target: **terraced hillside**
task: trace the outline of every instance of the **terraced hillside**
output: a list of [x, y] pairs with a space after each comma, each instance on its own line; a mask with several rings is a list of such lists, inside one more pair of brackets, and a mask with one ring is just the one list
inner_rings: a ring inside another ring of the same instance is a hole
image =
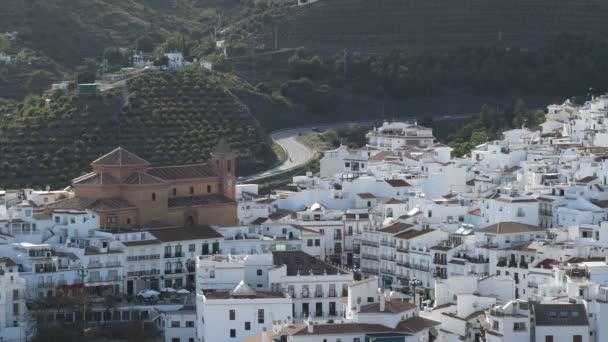
[[237, 155], [237, 172], [252, 171], [268, 166], [276, 160], [269, 141], [247, 109], [226, 89], [201, 71], [188, 71], [183, 73], [155, 73], [138, 78], [131, 82], [128, 103], [124, 104], [124, 97], [118, 92], [92, 98], [72, 96], [55, 97], [47, 109], [42, 98], [28, 98], [11, 117], [0, 122], [0, 187], [41, 186], [48, 184], [54, 187], [65, 186], [70, 180], [88, 169], [88, 163], [119, 145], [137, 154], [156, 165], [170, 165], [205, 162], [220, 137], [225, 137]]
[[608, 2], [601, 0], [570, 1], [566, 0], [322, 0], [297, 9], [288, 16], [281, 18], [268, 28], [260, 38], [273, 47], [274, 28], [277, 29], [278, 46], [282, 48], [304, 47], [328, 51], [340, 51], [344, 49], [361, 52], [382, 53], [395, 49], [406, 49], [411, 51], [430, 50], [444, 50], [464, 46], [502, 45], [535, 48], [560, 32], [585, 33], [591, 36], [605, 37], [608, 32]]

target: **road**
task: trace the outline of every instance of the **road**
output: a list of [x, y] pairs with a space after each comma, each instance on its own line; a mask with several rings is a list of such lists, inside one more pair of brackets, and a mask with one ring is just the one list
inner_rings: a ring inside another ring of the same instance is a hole
[[[296, 139], [300, 134], [304, 134], [316, 129], [322, 131], [330, 129], [340, 129], [345, 128], [352, 124], [358, 124], [364, 126], [369, 126], [373, 124], [374, 120], [369, 120], [365, 121], [345, 122], [338, 123], [314, 125], [277, 131], [271, 133], [272, 140], [282, 147], [286, 152], [287, 156], [287, 160], [279, 165], [263, 172], [248, 176], [239, 179], [240, 183], [257, 181], [261, 179], [277, 175], [291, 170], [307, 163], [314, 157], [315, 151], [301, 143]], [[475, 114], [460, 114], [456, 115], [451, 115], [435, 116], [433, 121], [462, 120], [473, 116]], [[411, 120], [416, 118], [401, 118], [398, 120]]]
[[358, 122], [348, 122], [328, 124], [316, 125], [282, 130], [271, 133], [272, 140], [279, 145], [286, 151], [287, 159], [281, 164], [266, 171], [245, 177], [239, 179], [239, 182], [249, 182], [258, 180], [289, 171], [297, 167], [304, 165], [312, 160], [316, 151], [297, 141], [297, 136], [313, 131], [314, 128], [322, 131], [330, 129], [338, 129], [345, 128], [352, 123], [356, 123], [360, 125], [365, 125], [370, 124], [374, 121], [362, 121]]

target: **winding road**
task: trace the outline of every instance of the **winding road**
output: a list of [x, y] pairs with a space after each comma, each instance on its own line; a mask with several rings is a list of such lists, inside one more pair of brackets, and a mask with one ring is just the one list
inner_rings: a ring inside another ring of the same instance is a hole
[[[369, 126], [373, 124], [374, 120], [368, 120], [364, 121], [344, 122], [337, 123], [313, 125], [276, 131], [271, 134], [272, 140], [283, 148], [287, 155], [287, 159], [279, 165], [268, 170], [255, 174], [239, 178], [239, 183], [260, 181], [259, 180], [287, 172], [293, 169], [301, 166], [311, 161], [316, 152], [307, 146], [297, 141], [297, 136], [316, 130], [322, 131], [330, 129], [340, 129], [345, 128], [352, 124], [357, 124], [363, 126]], [[452, 115], [436, 116], [434, 121], [457, 120], [462, 120], [470, 117], [474, 114], [461, 114], [457, 115]], [[415, 118], [401, 118], [400, 120], [413, 119]]]
[[298, 136], [318, 129], [320, 131], [331, 129], [338, 129], [345, 128], [354, 123], [361, 125], [371, 124], [373, 121], [348, 122], [314, 125], [276, 131], [271, 134], [271, 139], [285, 150], [287, 158], [284, 162], [277, 166], [265, 171], [245, 177], [239, 178], [239, 182], [250, 182], [277, 175], [301, 166], [311, 161], [314, 156], [316, 151], [301, 143], [297, 139]]

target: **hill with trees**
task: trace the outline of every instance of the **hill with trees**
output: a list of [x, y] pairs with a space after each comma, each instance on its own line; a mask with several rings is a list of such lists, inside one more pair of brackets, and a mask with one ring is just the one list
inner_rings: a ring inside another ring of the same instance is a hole
[[56, 187], [68, 185], [71, 179], [89, 170], [89, 163], [119, 145], [139, 155], [156, 165], [170, 165], [205, 162], [209, 156], [209, 152], [221, 137], [225, 137], [237, 155], [237, 172], [242, 174], [270, 166], [276, 161], [269, 139], [245, 106], [210, 73], [205, 73], [200, 68], [179, 73], [167, 72], [147, 74], [131, 81], [126, 92], [113, 91], [92, 97], [55, 94], [47, 105], [44, 98], [29, 97], [10, 115], [0, 121], [0, 187], [39, 186], [49, 185]]

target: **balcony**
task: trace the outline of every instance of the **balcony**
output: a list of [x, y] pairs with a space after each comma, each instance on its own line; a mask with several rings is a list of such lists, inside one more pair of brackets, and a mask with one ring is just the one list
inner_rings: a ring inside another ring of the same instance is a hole
[[173, 254], [169, 253], [165, 253], [164, 256], [165, 259], [175, 258], [179, 258], [184, 257], [184, 253], [182, 252], [176, 252]]
[[379, 247], [379, 243], [374, 241], [362, 240], [361, 243], [362, 245], [372, 247]]
[[302, 291], [301, 294], [301, 298], [309, 298], [309, 292], [307, 291]]
[[341, 240], [342, 238], [342, 234], [340, 233], [336, 234], [334, 234], [334, 239], [337, 240]]
[[104, 265], [100, 262], [89, 262], [89, 265], [88, 263], [87, 268], [102, 268], [103, 266]]
[[323, 295], [323, 291], [315, 291], [315, 298], [321, 298], [325, 295]]
[[379, 261], [379, 257], [375, 255], [365, 254], [367, 253], [362, 253], [361, 256], [364, 259]]
[[170, 270], [172, 269], [168, 269], [166, 270], [165, 270], [164, 274], [179, 274], [183, 273], [183, 269], [176, 269]]
[[328, 293], [328, 297], [336, 297], [336, 290], [334, 289], [330, 289]]
[[391, 261], [395, 261], [396, 259], [396, 257], [395, 256], [387, 255], [381, 255], [380, 258], [384, 260]]
[[35, 268], [35, 273], [45, 273], [56, 272], [57, 270], [56, 266], [47, 266], [49, 265], [42, 266], [36, 265]]
[[389, 269], [380, 269], [380, 273], [384, 274], [393, 275], [394, 275], [394, 271]]
[[379, 270], [370, 268], [363, 267], [362, 266], [361, 271], [368, 274], [377, 274]]
[[147, 270], [135, 271], [127, 272], [127, 276], [129, 277], [142, 276], [159, 275], [160, 274], [160, 270], [156, 269], [149, 269], [151, 270]]
[[396, 248], [397, 252], [405, 253], [409, 253], [409, 249], [406, 247], [398, 247]]
[[396, 243], [393, 241], [392, 241], [385, 240], [380, 242], [380, 245], [388, 247], [396, 247]]
[[409, 262], [403, 261], [398, 261], [395, 263], [399, 266], [409, 268], [410, 266]]
[[444, 258], [434, 258], [433, 261], [434, 264], [439, 265], [447, 265], [447, 260]]
[[131, 256], [127, 256], [127, 261], [131, 261], [150, 260], [155, 260], [160, 259], [160, 254], [154, 254], [150, 255], [145, 255]]

